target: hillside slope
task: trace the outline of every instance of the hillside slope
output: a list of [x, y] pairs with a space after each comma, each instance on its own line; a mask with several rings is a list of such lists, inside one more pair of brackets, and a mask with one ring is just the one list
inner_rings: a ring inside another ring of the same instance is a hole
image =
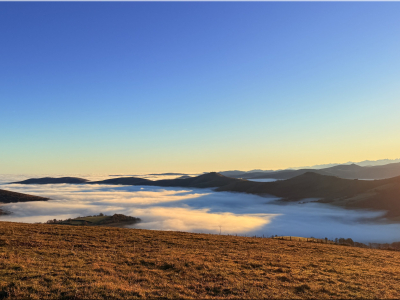
[[355, 164], [347, 165], [341, 165], [320, 169], [313, 169], [283, 170], [268, 172], [256, 172], [232, 173], [231, 177], [247, 179], [263, 179], [270, 178], [282, 180], [289, 179], [309, 172], [313, 172], [321, 175], [336, 176], [345, 179], [383, 179], [400, 176], [400, 163], [393, 163], [389, 164], [376, 166], [360, 166]]
[[176, 232], [97, 227], [82, 227], [61, 225], [27, 224], [0, 222], [0, 298], [5, 299], [107, 299], [167, 298], [249, 298], [253, 299], [274, 298], [399, 298], [398, 279], [400, 275], [400, 253], [389, 251], [271, 239], [212, 235]]
[[[144, 182], [138, 183], [138, 185], [144, 185], [174, 187], [211, 188], [216, 188], [216, 191], [238, 192], [262, 195], [268, 194], [280, 197], [287, 201], [296, 201], [306, 198], [318, 198], [320, 202], [353, 209], [357, 208], [388, 211], [388, 213], [383, 217], [395, 222], [400, 222], [400, 177], [397, 177], [389, 179], [369, 181], [365, 180], [351, 180], [309, 172], [290, 179], [272, 182], [257, 182], [227, 177], [217, 173], [213, 172], [194, 177], [185, 179], [158, 180], [154, 181], [148, 180]], [[124, 178], [114, 178], [115, 182], [124, 183]]]
[[39, 201], [45, 201], [50, 199], [38, 196], [30, 195], [22, 193], [14, 192], [0, 189], [0, 203], [9, 203], [20, 202]]
[[[50, 199], [48, 198], [31, 195], [15, 192], [0, 189], [0, 204], [13, 203], [19, 202], [40, 201], [46, 201]], [[6, 212], [2, 210], [0, 205], [0, 215], [5, 214], [6, 214]]]
[[333, 176], [326, 176], [311, 172], [308, 172], [304, 174], [290, 179], [272, 182], [259, 182], [245, 181], [240, 185], [231, 185], [222, 187], [217, 190], [222, 191], [233, 191], [257, 194], [269, 194], [288, 199], [298, 200], [305, 198], [315, 198], [334, 199], [340, 197], [350, 197], [367, 191], [379, 186], [387, 184], [386, 182], [377, 180], [373, 181], [352, 180], [344, 179]]

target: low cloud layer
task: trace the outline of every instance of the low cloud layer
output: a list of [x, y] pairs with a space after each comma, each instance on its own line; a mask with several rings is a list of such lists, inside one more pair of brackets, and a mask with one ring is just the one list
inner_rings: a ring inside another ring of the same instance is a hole
[[[9, 221], [34, 222], [44, 222], [50, 219], [63, 219], [102, 213], [108, 214], [121, 213], [141, 218], [143, 222], [133, 226], [139, 228], [211, 233], [219, 233], [228, 234], [268, 236], [272, 235], [311, 236], [322, 238], [327, 237], [331, 239], [338, 237], [351, 238], [356, 241], [365, 242], [391, 242], [400, 240], [400, 225], [396, 224], [381, 225], [366, 223], [364, 219], [375, 217], [384, 212], [353, 211], [341, 209], [318, 203], [294, 204], [280, 204], [276, 203], [277, 198], [267, 198], [241, 193], [215, 192], [211, 189], [190, 189], [141, 186], [81, 185], [60, 184], [54, 185], [33, 185], [3, 184], [0, 188], [14, 191], [47, 197], [54, 199], [46, 202], [14, 203], [1, 206], [2, 208], [11, 211], [13, 215], [1, 216], [0, 220]], [[3, 176], [3, 182], [9, 182], [14, 180], [5, 181]]]

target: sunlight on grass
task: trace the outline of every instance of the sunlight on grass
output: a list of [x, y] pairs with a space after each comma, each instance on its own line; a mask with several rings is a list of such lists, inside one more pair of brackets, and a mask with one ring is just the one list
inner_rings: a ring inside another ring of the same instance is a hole
[[0, 298], [13, 299], [29, 298], [36, 299], [103, 299], [152, 298], [156, 297], [171, 298], [350, 298], [399, 298], [398, 281], [400, 274], [400, 252], [356, 248], [336, 245], [264, 238], [257, 238], [132, 229], [84, 227], [63, 225], [29, 224], [0, 222]]

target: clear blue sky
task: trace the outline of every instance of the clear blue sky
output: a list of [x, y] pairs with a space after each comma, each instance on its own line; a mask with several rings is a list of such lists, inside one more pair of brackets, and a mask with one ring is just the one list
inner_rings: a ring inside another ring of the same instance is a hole
[[10, 3], [0, 2], [0, 173], [69, 173], [80, 172], [125, 173], [165, 171], [200, 171], [261, 168], [272, 169], [324, 163], [400, 157], [400, 3], [342, 3], [282, 3], [270, 2], [236, 3], [232, 2], [162, 3]]

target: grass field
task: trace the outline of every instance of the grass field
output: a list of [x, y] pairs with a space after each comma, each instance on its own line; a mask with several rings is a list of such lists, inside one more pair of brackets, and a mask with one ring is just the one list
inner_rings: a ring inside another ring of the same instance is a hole
[[102, 227], [86, 227], [62, 225], [30, 224], [0, 222], [0, 299], [19, 299], [23, 298], [40, 299], [107, 299], [152, 298], [305, 298], [399, 298], [400, 252], [357, 248], [326, 244], [274, 239], [226, 236]]

